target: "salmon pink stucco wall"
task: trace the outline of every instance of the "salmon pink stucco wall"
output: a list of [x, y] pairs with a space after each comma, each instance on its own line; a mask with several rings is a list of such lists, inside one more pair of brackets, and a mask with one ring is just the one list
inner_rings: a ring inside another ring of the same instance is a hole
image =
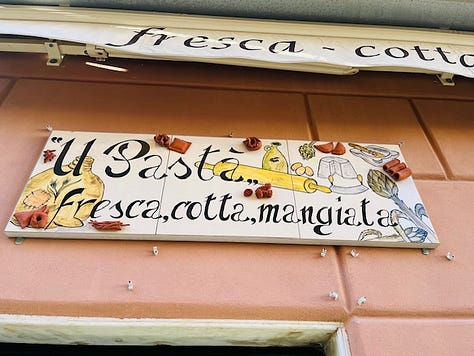
[[[345, 322], [352, 354], [360, 355], [474, 355], [474, 262], [473, 201], [474, 197], [474, 80], [455, 77], [456, 87], [443, 87], [434, 76], [368, 72], [346, 77], [208, 65], [204, 64], [113, 60], [108, 63], [129, 69], [124, 74], [86, 66], [81, 58], [67, 57], [60, 67], [47, 67], [43, 56], [2, 53], [0, 57], [0, 186], [2, 205], [0, 216], [0, 314], [80, 316], [128, 318], [194, 318], [338, 321]], [[351, 247], [329, 247], [325, 259], [320, 256], [321, 246], [221, 243], [159, 242], [159, 257], [153, 257], [151, 241], [124, 241], [28, 239], [18, 246], [2, 232], [48, 136], [47, 123], [59, 130], [153, 133], [158, 132], [225, 137], [231, 132], [237, 137], [251, 136], [308, 140], [378, 142], [396, 144], [403, 142], [403, 152], [441, 242], [428, 256], [415, 249], [358, 248], [359, 257], [350, 256]], [[338, 291], [339, 299], [335, 301], [327, 296], [330, 290]], [[135, 288], [131, 294], [126, 287], [128, 280], [134, 280]], [[364, 305], [356, 305], [360, 295], [368, 299]], [[456, 257], [452, 262], [445, 257], [449, 250]]]

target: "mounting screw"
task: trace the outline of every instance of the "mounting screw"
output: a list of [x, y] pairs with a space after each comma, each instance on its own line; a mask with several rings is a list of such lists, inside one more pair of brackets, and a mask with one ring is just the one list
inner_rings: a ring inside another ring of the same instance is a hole
[[130, 291], [134, 289], [134, 285], [132, 281], [130, 279], [128, 282], [128, 290], [130, 290]]
[[361, 306], [362, 305], [366, 303], [367, 302], [367, 298], [365, 296], [361, 296], [357, 301], [357, 305]]
[[430, 253], [429, 249], [424, 248], [421, 250], [423, 255], [429, 255]]
[[359, 255], [359, 253], [354, 249], [352, 249], [350, 253], [352, 257], [358, 257]]
[[333, 299], [334, 300], [338, 300], [338, 293], [334, 291], [330, 291], [329, 293], [329, 297]]
[[158, 247], [157, 246], [153, 246], [153, 253], [156, 257], [158, 254]]
[[18, 237], [16, 237], [15, 242], [16, 245], [20, 245], [24, 242], [24, 238], [20, 236]]
[[320, 253], [321, 257], [325, 257], [327, 253], [327, 249], [326, 248], [322, 248], [321, 252]]
[[448, 252], [446, 256], [446, 258], [450, 261], [454, 260], [455, 258], [455, 256], [450, 253], [452, 252]]

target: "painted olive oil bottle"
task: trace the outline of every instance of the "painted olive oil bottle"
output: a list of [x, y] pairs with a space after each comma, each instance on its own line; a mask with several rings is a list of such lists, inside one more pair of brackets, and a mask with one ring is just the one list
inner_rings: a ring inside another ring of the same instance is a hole
[[[46, 207], [48, 214], [48, 222], [45, 229], [59, 227], [79, 227], [84, 225], [84, 220], [88, 218], [94, 205], [102, 199], [104, 191], [104, 184], [100, 177], [92, 172], [92, 167], [94, 160], [91, 156], [85, 156], [82, 160], [79, 156], [67, 165], [61, 166], [61, 171], [66, 174], [60, 175], [56, 175], [53, 168], [48, 169], [35, 175], [28, 181], [23, 193], [15, 209], [15, 213], [39, 209]], [[18, 225], [16, 219], [12, 218], [11, 222]]]

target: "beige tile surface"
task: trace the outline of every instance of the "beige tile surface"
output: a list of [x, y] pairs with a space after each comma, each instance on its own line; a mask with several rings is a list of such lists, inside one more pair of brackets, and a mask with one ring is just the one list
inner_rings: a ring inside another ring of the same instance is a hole
[[474, 102], [470, 102], [441, 100], [414, 100], [414, 104], [434, 141], [435, 146], [444, 159], [449, 170], [449, 175], [456, 179], [463, 179], [474, 180], [474, 155], [472, 154], [474, 150]]
[[12, 80], [0, 78], [0, 104], [8, 94], [10, 87], [12, 83]]
[[[0, 313], [41, 314], [154, 318], [227, 318], [309, 320], [343, 320], [347, 318], [336, 256], [332, 247], [325, 258], [320, 257], [318, 247], [219, 243], [192, 243], [113, 241], [81, 241], [27, 240], [20, 246], [5, 238], [0, 241], [3, 273], [2, 282], [10, 287], [1, 293]], [[328, 297], [330, 289], [340, 292], [340, 299], [335, 301]], [[159, 256], [152, 255], [152, 245], [159, 247]], [[127, 290], [128, 279], [134, 282], [134, 291]]]
[[383, 355], [411, 356], [420, 355], [434, 355], [438, 356], [451, 355], [474, 355], [474, 345], [471, 338], [474, 333], [474, 319], [409, 319], [401, 318], [397, 319], [387, 318], [354, 318], [349, 321], [347, 328], [352, 355], [376, 356]]
[[78, 56], [66, 56], [61, 67], [53, 67], [45, 65], [46, 59], [43, 54], [9, 53], [3, 52], [0, 68], [0, 76], [10, 77], [105, 82], [165, 85], [176, 85], [250, 90], [287, 91], [302, 93], [349, 95], [362, 95], [382, 97], [429, 98], [447, 98], [469, 100], [474, 100], [474, 81], [460, 76], [455, 78], [455, 86], [443, 86], [436, 77], [422, 74], [362, 71], [352, 76], [343, 76], [257, 68], [199, 63], [149, 60], [130, 60], [118, 58], [108, 58], [106, 64], [127, 70], [127, 72], [118, 72], [92, 67], [85, 64], [90, 58]]
[[[474, 253], [474, 245], [472, 241], [473, 230], [471, 226], [474, 195], [473, 183], [466, 183], [417, 181], [416, 184], [440, 241], [440, 246], [429, 253], [428, 257], [417, 250], [356, 248], [360, 255], [356, 258], [350, 255], [351, 248], [339, 248], [344, 278], [348, 293], [349, 308], [355, 315], [382, 315], [399, 316], [410, 315], [467, 316], [474, 317], [474, 285], [472, 281], [474, 270], [471, 257]], [[355, 303], [361, 295], [367, 297], [367, 303], [360, 306]], [[449, 251], [456, 257], [453, 261], [449, 261], [446, 256]]]
[[[343, 291], [335, 249], [329, 246], [326, 258], [320, 257], [321, 248], [316, 246], [299, 246], [213, 243], [159, 243], [160, 255], [155, 257], [152, 253], [153, 242], [135, 241], [29, 240], [18, 246], [2, 233], [0, 253], [1, 282], [9, 286], [0, 293], [0, 313], [79, 315], [129, 317], [177, 317], [298, 319], [305, 320], [342, 320], [346, 318], [344, 294], [336, 302], [328, 296], [330, 290]], [[31, 80], [19, 80], [0, 109], [1, 141], [11, 154], [1, 157], [0, 193], [4, 204], [0, 223], [4, 227], [49, 133], [43, 126], [50, 122], [55, 129], [130, 132], [176, 132], [209, 135], [255, 135], [307, 139], [306, 114], [300, 95], [253, 92], [205, 90], [172, 87], [79, 83]], [[135, 288], [131, 293], [127, 288], [127, 280], [133, 280]]]
[[31, 80], [19, 80], [2, 108], [2, 121], [22, 119], [14, 124], [40, 129], [48, 122], [56, 129], [89, 131], [90, 130], [113, 132], [170, 132], [184, 134], [210, 136], [226, 136], [231, 132], [237, 137], [257, 136], [271, 138], [308, 139], [309, 131], [303, 97], [297, 94], [273, 93], [246, 91], [199, 89], [163, 86], [131, 85]]
[[309, 100], [312, 115], [320, 140], [327, 141], [343, 141], [350, 142], [398, 144], [403, 141], [402, 151], [408, 165], [412, 170], [415, 177], [444, 178], [444, 173], [436, 155], [417, 120], [416, 116], [407, 100], [392, 98], [381, 98], [354, 96], [338, 96], [310, 95]]
[[[5, 225], [49, 133], [44, 127], [49, 123], [56, 129], [119, 132], [171, 132], [179, 134], [215, 136], [254, 136], [308, 140], [316, 138], [308, 119], [310, 115], [321, 140], [397, 143], [404, 141], [402, 151], [416, 178], [415, 182], [442, 244], [425, 257], [420, 250], [357, 248], [358, 258], [350, 256], [351, 248], [329, 247], [325, 259], [320, 256], [321, 246], [167, 242], [30, 239], [17, 246], [0, 231], [0, 314], [17, 314], [129, 317], [134, 318], [220, 318], [343, 321], [346, 325], [353, 355], [472, 355], [474, 283], [472, 205], [474, 190], [471, 169], [473, 80], [457, 77], [455, 87], [442, 87], [434, 76], [390, 73], [363, 73], [350, 77], [342, 77], [181, 63], [114, 60], [111, 64], [126, 65], [130, 71], [120, 74], [84, 66], [84, 58], [68, 57], [60, 68], [47, 67], [43, 55], [0, 54], [0, 94], [4, 99], [0, 108], [0, 141], [4, 150], [0, 160], [1, 226]], [[337, 302], [328, 297], [331, 290], [340, 294]], [[133, 280], [135, 287], [132, 292], [127, 289], [127, 280]], [[368, 301], [360, 306], [355, 303], [363, 295]], [[159, 246], [159, 256], [152, 255], [153, 245]], [[455, 255], [453, 262], [446, 259], [447, 251]], [[440, 159], [450, 175], [447, 179]], [[442, 101], [416, 98], [451, 99]], [[424, 127], [419, 124], [416, 110]], [[408, 98], [415, 98], [412, 106]]]

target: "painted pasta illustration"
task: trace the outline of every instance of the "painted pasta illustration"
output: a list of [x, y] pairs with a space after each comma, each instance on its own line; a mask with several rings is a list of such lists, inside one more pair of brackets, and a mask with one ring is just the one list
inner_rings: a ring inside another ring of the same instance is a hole
[[[100, 178], [92, 172], [93, 157], [87, 156], [82, 159], [78, 157], [68, 165], [61, 166], [61, 175], [57, 175], [52, 167], [35, 175], [28, 181], [23, 193], [18, 202], [11, 222], [23, 228], [27, 226], [31, 227], [54, 228], [59, 226], [68, 227], [78, 227], [84, 225], [83, 220], [88, 218], [95, 203], [103, 198], [104, 184]], [[42, 224], [31, 225], [27, 222], [22, 221], [22, 216], [27, 216], [28, 212], [38, 212], [38, 211], [46, 213]]]

